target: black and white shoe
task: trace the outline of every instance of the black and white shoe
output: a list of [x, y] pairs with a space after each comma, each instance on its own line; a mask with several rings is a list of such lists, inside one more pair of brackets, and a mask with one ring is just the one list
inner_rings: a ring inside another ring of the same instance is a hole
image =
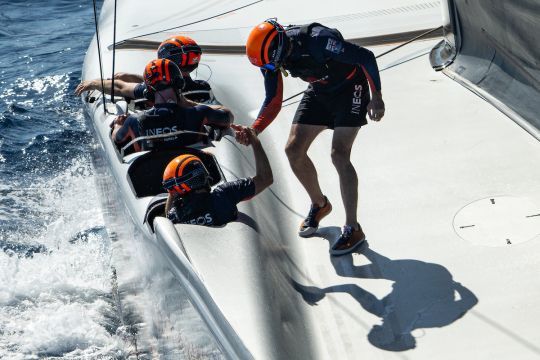
[[324, 206], [320, 207], [318, 205], [312, 204], [308, 215], [304, 221], [300, 224], [299, 235], [303, 237], [306, 237], [311, 235], [317, 231], [320, 221], [332, 211], [332, 206], [327, 197], [325, 196], [325, 202]]
[[342, 233], [336, 242], [332, 246], [330, 251], [331, 255], [336, 256], [344, 255], [352, 252], [365, 242], [366, 237], [360, 225], [358, 224], [358, 228], [356, 229], [348, 225], [344, 225]]

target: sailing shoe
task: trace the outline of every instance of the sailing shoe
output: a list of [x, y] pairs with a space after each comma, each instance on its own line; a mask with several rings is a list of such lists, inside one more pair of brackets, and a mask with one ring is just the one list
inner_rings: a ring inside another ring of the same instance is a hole
[[311, 235], [317, 231], [320, 221], [331, 212], [332, 206], [326, 196], [324, 196], [325, 202], [325, 206], [319, 207], [318, 205], [312, 204], [308, 215], [302, 223], [301, 223], [299, 231], [299, 236], [306, 237]]
[[354, 229], [352, 226], [344, 225], [342, 233], [338, 240], [333, 244], [330, 251], [331, 255], [338, 256], [347, 254], [353, 251], [365, 242], [366, 237], [360, 225], [358, 223], [358, 230]]

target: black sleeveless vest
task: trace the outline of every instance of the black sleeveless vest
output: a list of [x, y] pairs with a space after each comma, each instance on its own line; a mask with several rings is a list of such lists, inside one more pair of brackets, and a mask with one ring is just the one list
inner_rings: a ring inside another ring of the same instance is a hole
[[[145, 136], [162, 135], [176, 132], [185, 129], [185, 113], [178, 108], [169, 109], [166, 115], [161, 114], [159, 115], [144, 113], [139, 118], [139, 129], [141, 136]], [[195, 143], [200, 140], [200, 136], [196, 134], [183, 134], [170, 137], [147, 140], [143, 141], [143, 150], [164, 150], [175, 149]]]
[[344, 41], [343, 35], [336, 29], [330, 29], [318, 23], [311, 23], [311, 24], [300, 26], [292, 26], [286, 29], [287, 35], [291, 40], [293, 47], [291, 54], [287, 58], [284, 67], [294, 77], [299, 77], [303, 80], [314, 84], [327, 85], [334, 85], [345, 80], [355, 69], [355, 65], [340, 63], [331, 59], [321, 63], [316, 60], [312, 55], [309, 48], [309, 41], [311, 32], [314, 26], [319, 26], [327, 28], [341, 40]]

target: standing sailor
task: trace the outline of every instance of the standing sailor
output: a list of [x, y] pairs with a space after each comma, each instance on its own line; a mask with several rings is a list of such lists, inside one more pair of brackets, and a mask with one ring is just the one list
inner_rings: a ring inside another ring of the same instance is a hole
[[[315, 137], [325, 129], [334, 129], [331, 157], [339, 176], [341, 194], [345, 209], [346, 218], [342, 233], [331, 249], [332, 255], [341, 255], [351, 252], [365, 240], [365, 236], [357, 219], [358, 181], [356, 172], [350, 160], [350, 152], [359, 129], [366, 124], [366, 113], [377, 122], [383, 117], [385, 109], [381, 93], [381, 85], [377, 63], [372, 52], [364, 48], [345, 41], [340, 32], [317, 23], [285, 28], [273, 19], [268, 19], [254, 28], [249, 35], [246, 46], [246, 53], [251, 63], [261, 68], [264, 78], [266, 97], [258, 116], [251, 127], [260, 134], [276, 117], [281, 109], [283, 94], [282, 73], [298, 77], [309, 83], [296, 112], [285, 150], [294, 173], [308, 193], [312, 203], [308, 216], [300, 225], [299, 236], [308, 236], [316, 232], [322, 218], [329, 214], [332, 208], [330, 201], [322, 192], [318, 181], [316, 169], [307, 152]], [[237, 132], [238, 141], [245, 141], [245, 129]], [[368, 84], [371, 91], [371, 100], [368, 88]]]

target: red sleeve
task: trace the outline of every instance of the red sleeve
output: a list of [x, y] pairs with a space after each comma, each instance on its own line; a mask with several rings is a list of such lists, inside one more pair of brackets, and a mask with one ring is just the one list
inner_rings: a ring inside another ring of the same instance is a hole
[[279, 70], [274, 72], [266, 70], [263, 70], [265, 90], [266, 96], [257, 118], [254, 122], [252, 126], [258, 133], [262, 132], [277, 116], [281, 109], [283, 97], [283, 81], [282, 76]]
[[[380, 86], [379, 84], [379, 88], [378, 89], [372, 77], [365, 67], [363, 66], [365, 65], [361, 65], [361, 67], [368, 81], [372, 94], [377, 91], [380, 91]], [[379, 82], [380, 83], [380, 79]]]

